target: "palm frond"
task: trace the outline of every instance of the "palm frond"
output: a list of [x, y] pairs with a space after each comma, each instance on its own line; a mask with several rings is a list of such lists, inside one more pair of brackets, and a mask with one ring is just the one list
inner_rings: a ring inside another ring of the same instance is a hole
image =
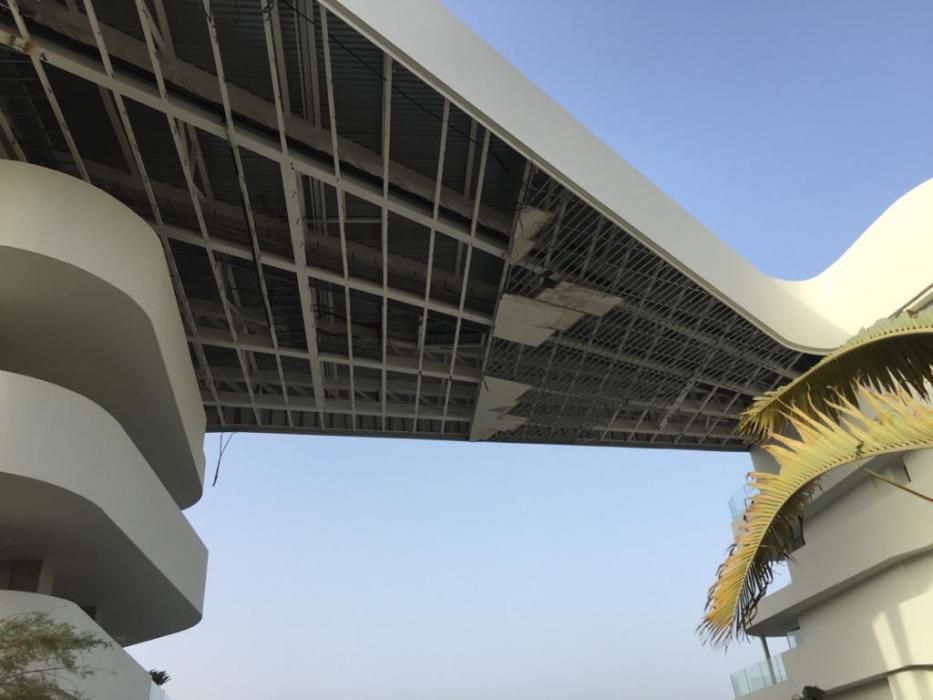
[[751, 472], [748, 485], [759, 492], [751, 500], [741, 529], [724, 562], [717, 571], [717, 580], [710, 589], [705, 614], [698, 631], [706, 641], [716, 646], [724, 645], [731, 639], [741, 637], [753, 618], [758, 604], [772, 580], [774, 564], [788, 558], [790, 537], [818, 485], [819, 478], [835, 468], [874, 456], [933, 446], [933, 407], [905, 389], [896, 388], [889, 393], [867, 385], [855, 385], [854, 392], [867, 406], [869, 415], [861, 411], [855, 399], [841, 397], [823, 410], [812, 405], [806, 408], [792, 406], [785, 418], [798, 437], [776, 436], [773, 443], [762, 447], [781, 465], [778, 473]]
[[786, 421], [786, 415], [792, 407], [825, 412], [834, 417], [833, 403], [841, 398], [854, 402], [857, 384], [883, 390], [908, 389], [925, 398], [933, 378], [933, 310], [919, 313], [904, 313], [894, 318], [885, 318], [863, 330], [797, 378], [781, 387], [757, 397], [741, 415], [740, 432], [749, 437], [764, 440], [781, 431]]

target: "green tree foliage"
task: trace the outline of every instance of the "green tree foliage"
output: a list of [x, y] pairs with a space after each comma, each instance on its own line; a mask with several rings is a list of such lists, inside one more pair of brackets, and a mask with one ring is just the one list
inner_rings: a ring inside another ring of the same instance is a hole
[[171, 676], [167, 672], [163, 670], [151, 669], [149, 673], [153, 683], [158, 686], [162, 686], [171, 680]]
[[792, 700], [819, 700], [825, 697], [826, 695], [825, 691], [815, 686], [805, 686], [800, 694], [793, 696]]
[[76, 679], [88, 678], [96, 670], [80, 661], [85, 654], [108, 647], [109, 643], [88, 632], [80, 632], [70, 624], [56, 622], [48, 614], [38, 612], [15, 615], [0, 619], [0, 700], [58, 700], [62, 698], [82, 698], [86, 697], [71, 687]]

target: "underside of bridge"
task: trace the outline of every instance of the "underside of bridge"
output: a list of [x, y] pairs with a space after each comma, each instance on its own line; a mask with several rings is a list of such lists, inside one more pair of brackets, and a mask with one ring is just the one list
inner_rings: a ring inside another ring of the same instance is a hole
[[164, 246], [211, 430], [374, 435], [544, 443], [634, 445], [735, 450], [746, 448], [736, 434], [737, 416], [753, 396], [791, 379], [816, 359], [781, 345], [640, 240], [622, 221], [609, 219], [520, 147], [520, 135], [496, 133], [470, 107], [430, 85], [425, 77], [315, 0], [85, 0], [0, 2], [0, 155], [71, 173], [110, 193], [149, 221]]

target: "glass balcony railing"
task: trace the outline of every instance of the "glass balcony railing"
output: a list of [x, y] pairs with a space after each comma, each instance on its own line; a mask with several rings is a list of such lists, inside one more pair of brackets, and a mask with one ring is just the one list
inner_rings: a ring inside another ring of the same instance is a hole
[[149, 700], [171, 700], [170, 696], [160, 687], [153, 683], [152, 683], [150, 687]]
[[781, 655], [776, 655], [732, 674], [731, 679], [735, 698], [739, 698], [759, 690], [784, 682], [787, 678]]
[[741, 516], [747, 508], [750, 501], [758, 492], [746, 485], [734, 493], [729, 500], [729, 506], [733, 521]]

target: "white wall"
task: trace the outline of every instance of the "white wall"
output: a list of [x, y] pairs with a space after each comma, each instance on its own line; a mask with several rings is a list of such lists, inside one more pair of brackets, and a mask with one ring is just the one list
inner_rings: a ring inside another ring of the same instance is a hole
[[[825, 501], [805, 522], [806, 545], [795, 552], [791, 568], [793, 583], [763, 600], [753, 631], [800, 628], [800, 645], [783, 655], [788, 682], [752, 696], [755, 700], [779, 700], [808, 685], [840, 690], [838, 697], [848, 700], [933, 700], [933, 509], [928, 502], [854, 471], [835, 484], [841, 493], [826, 492]], [[903, 463], [911, 477], [910, 488], [933, 495], [933, 451], [915, 451], [904, 456]], [[887, 468], [904, 473], [896, 460]]]
[[[130, 209], [97, 188], [63, 173], [0, 159], [0, 307], [0, 541], [4, 543], [0, 561], [41, 560], [47, 595], [0, 590], [0, 615], [40, 610], [118, 643], [87, 660], [100, 670], [89, 680], [75, 680], [75, 687], [96, 700], [149, 700], [150, 678], [120, 647], [179, 631], [200, 621], [208, 552], [180, 510], [201, 498], [204, 467], [203, 438], [206, 420], [165, 257], [156, 232]], [[95, 609], [93, 621], [78, 606]]]
[[0, 371], [0, 528], [9, 543], [2, 557], [49, 559], [57, 568], [56, 589], [87, 597], [79, 602], [98, 605], [112, 634], [133, 643], [188, 628], [200, 619], [208, 551], [155, 474], [114, 418], [89, 399], [40, 379]]
[[889, 677], [888, 681], [892, 694], [893, 700], [928, 700], [933, 697], [933, 670], [927, 669], [912, 669], [899, 672]]
[[4, 304], [0, 322], [0, 368], [45, 379], [83, 394], [107, 410], [119, 422], [180, 505], [187, 508], [201, 496], [204, 462], [202, 446], [206, 420], [164, 254], [156, 233], [139, 216], [105, 192], [69, 175], [24, 163], [0, 160], [0, 210], [5, 214], [0, 230], [0, 298]]
[[[842, 495], [829, 490], [814, 503], [813, 514], [808, 516], [804, 525], [805, 546], [795, 551], [789, 566], [792, 584], [765, 598], [761, 603], [752, 629], [754, 633], [776, 634], [793, 626], [793, 620], [823, 598], [834, 595], [866, 576], [933, 548], [933, 508], [929, 503], [856, 471], [835, 485]], [[912, 479], [910, 486], [922, 492], [933, 493], [933, 451], [918, 451], [903, 458]], [[829, 505], [819, 504], [824, 498]]]
[[889, 683], [886, 679], [881, 679], [840, 693], [833, 696], [834, 700], [893, 700], [893, 698]]

